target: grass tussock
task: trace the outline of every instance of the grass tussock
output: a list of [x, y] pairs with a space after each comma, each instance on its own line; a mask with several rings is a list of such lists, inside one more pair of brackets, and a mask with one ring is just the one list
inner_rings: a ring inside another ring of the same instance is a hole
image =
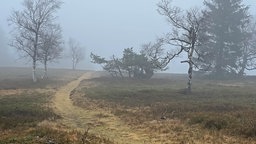
[[79, 144], [103, 144], [101, 143], [108, 144], [112, 144], [114, 143], [109, 140], [101, 137], [98, 137], [87, 132], [83, 133], [79, 131], [74, 130], [72, 131], [66, 131], [59, 129], [53, 129], [49, 127], [36, 127], [36, 128], [28, 130], [29, 131], [20, 131], [22, 130], [17, 131], [7, 134], [6, 133], [1, 137], [0, 144], [10, 144], [8, 143], [17, 144], [23, 143], [30, 144]]
[[0, 100], [0, 130], [14, 129], [16, 128], [33, 127], [37, 125], [37, 123], [50, 118], [57, 118], [59, 117], [55, 114], [53, 112], [50, 108], [45, 105], [51, 98], [51, 94], [35, 93], [23, 93], [19, 95], [16, 95], [2, 96]]
[[[238, 82], [234, 80], [226, 81], [202, 80], [200, 79], [194, 80], [193, 87], [193, 93], [190, 95], [186, 95], [180, 92], [185, 86], [186, 82], [184, 78], [178, 79], [156, 79], [140, 81], [134, 80], [115, 80], [106, 77], [91, 79], [90, 83], [95, 83], [95, 87], [89, 88], [84, 80], [79, 89], [76, 90], [72, 96], [74, 103], [80, 106], [93, 109], [92, 107], [97, 107], [109, 110], [114, 114], [120, 117], [127, 124], [135, 128], [144, 129], [150, 132], [154, 131], [160, 134], [169, 134], [173, 132], [179, 133], [185, 136], [188, 135], [193, 135], [197, 139], [201, 139], [202, 135], [207, 131], [212, 132], [216, 135], [223, 134], [237, 137], [238, 139], [249, 138], [246, 140], [256, 139], [256, 106], [255, 89], [253, 85], [256, 81], [246, 80], [240, 81]], [[198, 128], [199, 132], [191, 132], [193, 131], [197, 131]]]

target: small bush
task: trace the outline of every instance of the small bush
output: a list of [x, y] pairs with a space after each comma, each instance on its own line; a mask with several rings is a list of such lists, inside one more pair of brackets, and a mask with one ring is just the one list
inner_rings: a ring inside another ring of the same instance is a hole
[[241, 118], [243, 119], [237, 120], [236, 124], [233, 125], [233, 130], [234, 128], [233, 133], [235, 134], [242, 135], [246, 137], [256, 137], [256, 119], [252, 117], [248, 117], [248, 116], [247, 117], [243, 117]]
[[195, 116], [193, 117], [189, 120], [189, 124], [193, 125], [194, 124], [201, 124], [205, 121], [205, 117], [200, 115], [199, 116]]
[[81, 132], [75, 130], [70, 132], [54, 129], [47, 127], [37, 127], [32, 130], [24, 130], [22, 131], [16, 130], [15, 134], [13, 134], [7, 137], [0, 139], [0, 144], [10, 144], [8, 143], [17, 144], [25, 143], [28, 144], [48, 144], [52, 143], [57, 144], [107, 144], [113, 144], [113, 142], [107, 139], [100, 137], [98, 137], [92, 134], [88, 133], [85, 135]]
[[226, 128], [228, 124], [227, 121], [226, 121], [222, 119], [216, 118], [217, 119], [212, 119], [206, 120], [205, 125], [204, 123], [204, 127], [208, 129], [219, 130]]
[[219, 130], [227, 128], [229, 123], [230, 123], [226, 117], [224, 116], [223, 115], [220, 119], [220, 117], [215, 115], [216, 114], [212, 114], [211, 116], [204, 114], [206, 115], [200, 114], [195, 114], [195, 116], [194, 116], [190, 119], [189, 124], [193, 125], [194, 124], [199, 124], [203, 126], [204, 128], [212, 130]]

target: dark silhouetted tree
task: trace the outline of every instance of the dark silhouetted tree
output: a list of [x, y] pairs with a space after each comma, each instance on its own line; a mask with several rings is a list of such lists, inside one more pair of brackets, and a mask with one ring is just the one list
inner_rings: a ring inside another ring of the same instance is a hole
[[110, 73], [113, 77], [119, 77], [123, 78], [127, 76], [127, 77], [131, 78], [140, 79], [148, 79], [152, 77], [155, 69], [154, 68], [152, 64], [144, 54], [138, 54], [133, 51], [133, 48], [126, 48], [128, 49], [124, 49], [122, 58], [117, 58], [114, 56], [112, 56], [110, 60], [106, 60], [106, 59], [91, 53], [91, 58], [93, 63], [100, 64], [102, 65], [103, 69]]
[[155, 70], [153, 65], [146, 56], [146, 55], [142, 53], [138, 54], [133, 51], [133, 48], [127, 48], [123, 50], [122, 65], [122, 69], [123, 69], [128, 72], [128, 76], [131, 78], [140, 79], [148, 79], [152, 77], [153, 75], [154, 70]]

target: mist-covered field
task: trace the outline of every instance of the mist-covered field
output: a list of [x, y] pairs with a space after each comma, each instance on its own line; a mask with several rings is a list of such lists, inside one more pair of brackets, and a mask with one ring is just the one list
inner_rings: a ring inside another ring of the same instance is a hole
[[[211, 143], [240, 143], [251, 144], [256, 143], [256, 96], [255, 87], [256, 81], [254, 76], [247, 77], [239, 80], [214, 80], [195, 78], [192, 87], [192, 94], [188, 95], [184, 93], [187, 79], [185, 74], [156, 74], [151, 80], [119, 79], [113, 78], [101, 72], [74, 71], [61, 69], [49, 69], [49, 78], [44, 80], [39, 80], [37, 84], [33, 84], [31, 76], [31, 69], [25, 68], [1, 68], [0, 93], [0, 144], [11, 143], [59, 143], [96, 144], [105, 143], [109, 144], [116, 143], [146, 143], [150, 144], [175, 143], [194, 143], [198, 144]], [[59, 102], [62, 106], [64, 114], [57, 110], [55, 103], [56, 92], [62, 94], [63, 89], [68, 97]], [[73, 81], [81, 82], [78, 87], [71, 91], [64, 88], [73, 85]], [[79, 77], [87, 73], [86, 79]], [[70, 105], [65, 104], [67, 100], [71, 101]]]
[[44, 144], [206, 144], [256, 144], [256, 76], [247, 76], [256, 72], [256, 20], [255, 11], [256, 1], [232, 0], [164, 0], [114, 1], [27, 0], [21, 1], [2, 1], [4, 6], [0, 11], [0, 131], [0, 144], [33, 144], [37, 143]]

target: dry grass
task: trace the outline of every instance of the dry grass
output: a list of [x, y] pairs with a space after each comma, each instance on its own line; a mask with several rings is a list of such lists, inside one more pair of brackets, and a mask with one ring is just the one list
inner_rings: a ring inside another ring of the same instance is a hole
[[63, 69], [49, 69], [48, 72], [48, 79], [41, 79], [41, 75], [43, 75], [43, 71], [42, 69], [38, 69], [37, 76], [38, 80], [37, 84], [32, 81], [31, 70], [30, 68], [5, 68], [1, 67], [0, 70], [0, 90], [5, 90], [26, 89], [36, 89], [41, 88], [46, 89], [44, 88], [52, 89], [57, 88], [78, 77], [82, 75], [85, 71], [75, 71]]
[[53, 100], [53, 107], [55, 108], [55, 112], [61, 115], [62, 119], [57, 122], [67, 126], [71, 129], [75, 129], [79, 131], [83, 131], [85, 129], [89, 127], [90, 129], [90, 133], [115, 142], [116, 143], [127, 143], [140, 144], [144, 142], [145, 138], [141, 137], [137, 132], [131, 129], [122, 122], [119, 118], [107, 111], [103, 109], [97, 108], [93, 110], [86, 110], [80, 107], [74, 106], [72, 101], [70, 99], [70, 94], [74, 96], [74, 89], [78, 86], [83, 79], [87, 79], [92, 77], [93, 73], [88, 73], [83, 75], [83, 76], [76, 80], [71, 82], [57, 91]]
[[73, 131], [68, 131], [61, 129], [53, 129], [52, 127], [48, 127], [44, 125], [45, 126], [38, 126], [34, 128], [24, 130], [20, 130], [10, 131], [12, 130], [1, 132], [0, 140], [0, 144], [10, 144], [8, 143], [15, 144], [19, 144], [23, 143], [30, 144], [48, 144], [52, 143], [69, 144], [103, 144], [101, 143], [108, 144], [113, 144], [113, 142], [109, 141], [109, 140], [89, 133], [82, 133], [81, 131], [71, 130]]
[[[164, 79], [158, 78], [146, 81], [126, 80], [114, 80], [107, 77], [92, 79], [89, 83], [94, 83], [95, 87], [88, 86], [88, 81], [84, 81], [73, 95], [72, 98], [75, 104], [93, 111], [98, 108], [108, 111], [117, 116], [127, 125], [137, 131], [142, 131], [142, 134], [149, 135], [149, 141], [153, 143], [241, 143], [256, 143], [256, 115], [255, 111], [256, 107], [256, 101], [254, 87], [255, 81], [251, 79], [249, 80], [236, 81], [232, 80], [228, 81], [200, 80], [201, 79], [194, 80], [193, 91], [193, 95], [183, 95], [182, 90], [186, 83], [185, 78]], [[166, 119], [161, 121], [163, 114]]]
[[50, 105], [51, 100], [54, 95], [56, 90], [70, 81], [75, 80], [85, 72], [83, 71], [51, 70], [49, 72], [49, 79], [45, 80], [41, 80], [37, 83], [32, 83], [30, 76], [30, 69], [22, 68], [1, 68], [0, 71], [0, 131], [0, 144], [5, 144], [9, 143], [16, 144], [24, 143], [29, 144], [41, 143], [43, 144], [48, 143], [83, 144], [99, 144], [103, 143], [108, 144], [113, 144], [110, 140], [98, 136], [85, 129], [81, 130], [69, 129], [69, 126], [57, 122], [61, 119], [60, 115], [55, 114]]
[[[190, 143], [203, 144], [208, 143], [217, 144], [221, 143], [225, 144], [238, 143], [251, 144], [256, 143], [255, 133], [256, 121], [255, 105], [256, 101], [254, 89], [256, 82], [254, 77], [240, 81], [233, 81], [193, 80], [193, 95], [183, 95], [182, 90], [186, 84], [186, 78], [181, 75], [176, 75], [170, 79], [174, 75], [157, 75], [154, 79], [142, 81], [130, 80], [114, 80], [107, 77], [96, 78], [89, 80], [87, 79], [98, 74], [90, 73], [89, 77], [77, 79], [83, 72], [73, 72], [62, 70], [50, 74], [50, 80], [44, 82], [40, 81], [38, 85], [29, 82], [30, 78], [30, 70], [21, 71], [7, 74], [1, 68], [0, 73], [0, 85], [4, 86], [0, 92], [0, 114], [1, 126], [0, 144], [5, 143], [48, 143], [52, 142], [57, 143], [98, 144], [103, 143], [110, 144], [115, 143], [139, 144], [144, 143], [148, 144], [152, 143], [157, 144], [170, 143], [185, 144]], [[56, 90], [58, 90], [55, 96], [59, 96], [58, 104], [50, 108], [49, 103]], [[75, 80], [67, 85], [64, 85], [71, 80]], [[69, 99], [70, 93], [74, 103]], [[83, 81], [77, 89], [80, 81]]]
[[20, 129], [20, 125], [23, 128], [27, 128], [36, 126], [37, 123], [50, 117], [57, 117], [55, 118], [59, 117], [53, 113], [49, 108], [49, 107], [44, 106], [51, 98], [51, 93], [39, 93], [35, 92], [33, 93], [23, 93], [19, 95], [15, 95], [1, 96], [0, 103], [0, 117], [1, 115], [0, 124], [0, 130], [17, 129], [15, 128]]

